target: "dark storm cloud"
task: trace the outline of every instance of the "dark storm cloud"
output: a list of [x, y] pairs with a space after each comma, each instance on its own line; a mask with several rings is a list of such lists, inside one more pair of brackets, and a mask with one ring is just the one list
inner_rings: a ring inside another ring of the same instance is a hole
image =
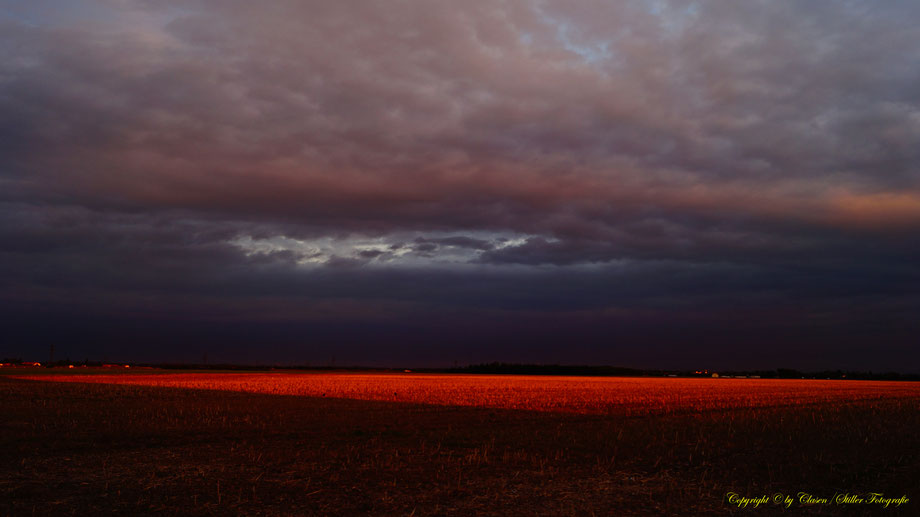
[[[644, 361], [627, 343], [670, 349], [675, 356], [719, 356], [753, 329], [771, 328], [819, 354], [844, 335], [854, 349], [866, 350], [888, 341], [890, 362], [915, 327], [909, 315], [920, 301], [917, 261], [920, 256], [920, 54], [920, 7], [910, 3], [798, 2], [364, 2], [123, 1], [62, 2], [56, 10], [19, 2], [0, 12], [0, 262], [3, 305], [20, 316], [11, 342], [45, 342], [34, 326], [52, 315], [79, 335], [108, 340], [80, 318], [123, 330], [161, 325], [149, 343], [169, 342], [169, 335], [206, 338], [218, 321], [233, 328], [214, 338], [295, 343], [313, 329], [329, 347], [353, 343], [356, 361], [405, 341], [406, 355], [442, 359], [463, 348], [450, 329], [467, 328], [466, 340], [505, 344], [508, 358], [548, 357], [567, 334], [585, 344], [580, 361]], [[495, 347], [482, 343], [481, 360]]]

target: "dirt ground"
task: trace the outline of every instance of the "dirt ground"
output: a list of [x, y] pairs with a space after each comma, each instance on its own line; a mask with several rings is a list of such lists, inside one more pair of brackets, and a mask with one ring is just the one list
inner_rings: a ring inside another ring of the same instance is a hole
[[[777, 515], [784, 507], [771, 503], [741, 508], [725, 495], [732, 492], [744, 497], [809, 494], [831, 500], [802, 507], [797, 499], [787, 513], [814, 515], [920, 515], [920, 433], [920, 397], [726, 410], [667, 416], [592, 416], [540, 412], [135, 386], [28, 381], [0, 377], [0, 515], [432, 515]], [[837, 504], [832, 499], [840, 493], [861, 494], [879, 492], [886, 498], [909, 497], [903, 504]]]

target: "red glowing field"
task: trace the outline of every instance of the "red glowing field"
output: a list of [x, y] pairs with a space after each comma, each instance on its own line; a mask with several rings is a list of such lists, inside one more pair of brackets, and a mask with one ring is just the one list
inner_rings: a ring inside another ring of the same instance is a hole
[[592, 414], [639, 414], [685, 412], [751, 407], [768, 407], [896, 398], [920, 398], [920, 383], [907, 382], [810, 380], [637, 378], [474, 375], [323, 373], [179, 373], [175, 374], [144, 374], [25, 376], [19, 378], [45, 381], [133, 385], [246, 392], [292, 396], [325, 397], [452, 406], [468, 406]]

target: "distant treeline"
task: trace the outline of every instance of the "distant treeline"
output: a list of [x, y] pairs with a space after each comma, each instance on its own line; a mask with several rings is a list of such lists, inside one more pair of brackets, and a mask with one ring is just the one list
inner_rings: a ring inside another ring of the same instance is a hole
[[713, 370], [676, 370], [638, 369], [610, 366], [506, 363], [494, 362], [443, 369], [420, 369], [415, 371], [478, 374], [558, 375], [583, 376], [666, 376], [691, 377], [711, 377], [715, 374], [721, 377], [743, 377], [793, 379], [845, 379], [868, 380], [897, 380], [920, 381], [920, 374], [903, 374], [895, 372], [887, 372], [883, 373], [835, 370], [830, 370], [815, 372], [805, 372], [793, 369], [760, 370], [750, 371], [728, 370], [719, 371]]
[[[272, 365], [169, 363], [131, 363], [131, 367], [156, 368], [170, 370], [210, 370], [261, 371], [273, 369], [329, 371], [355, 371], [486, 374], [535, 375], [644, 377], [655, 376], [694, 377], [735, 377], [774, 379], [831, 379], [920, 381], [920, 374], [906, 374], [894, 372], [886, 372], [829, 370], [813, 372], [806, 372], [793, 369], [757, 370], [679, 370], [639, 369], [611, 366], [535, 364], [493, 362], [448, 368], [418, 368], [414, 369], [350, 366]], [[66, 359], [40, 364], [44, 367], [67, 367], [72, 365], [87, 367], [119, 367], [125, 364], [91, 360], [75, 361]], [[17, 366], [32, 364], [19, 358], [2, 358], [0, 364]]]

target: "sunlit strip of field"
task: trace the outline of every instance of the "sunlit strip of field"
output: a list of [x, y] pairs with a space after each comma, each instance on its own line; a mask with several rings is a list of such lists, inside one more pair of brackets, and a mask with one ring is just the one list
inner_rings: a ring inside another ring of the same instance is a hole
[[424, 404], [485, 407], [593, 414], [642, 414], [810, 404], [838, 401], [872, 400], [887, 398], [920, 398], [920, 383], [877, 381], [835, 381], [813, 380], [632, 378], [478, 375], [313, 373], [180, 373], [148, 375], [86, 375], [22, 376], [18, 378], [46, 381], [137, 385], [246, 392], [271, 394], [404, 402]]

